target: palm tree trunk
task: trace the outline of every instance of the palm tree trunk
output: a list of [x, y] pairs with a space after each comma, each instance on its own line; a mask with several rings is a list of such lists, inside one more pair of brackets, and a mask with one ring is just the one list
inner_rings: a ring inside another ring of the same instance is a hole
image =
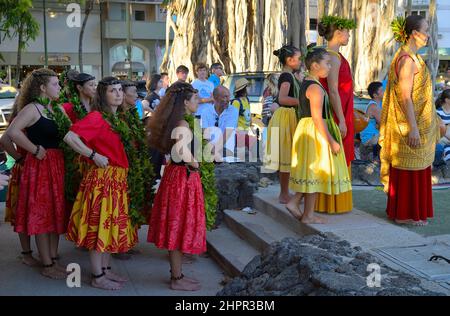
[[93, 0], [88, 0], [86, 3], [85, 11], [85, 15], [80, 32], [79, 39], [79, 49], [78, 47], [79, 53], [79, 64], [80, 72], [83, 72], [83, 38], [87, 22], [90, 14], [93, 8], [93, 4], [94, 4]]
[[22, 51], [24, 47], [23, 39], [23, 35], [24, 29], [23, 31], [24, 25], [22, 21], [21, 23], [18, 32], [18, 45], [17, 58], [16, 73], [15, 86], [18, 87], [21, 79], [21, 72], [22, 74], [21, 66], [22, 68], [21, 61], [21, 57]]

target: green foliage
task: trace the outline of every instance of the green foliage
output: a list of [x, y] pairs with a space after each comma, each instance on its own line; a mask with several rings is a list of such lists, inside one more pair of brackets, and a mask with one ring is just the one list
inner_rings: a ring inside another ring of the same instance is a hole
[[[214, 163], [208, 161], [213, 161], [211, 154], [208, 154], [203, 157], [202, 163], [199, 163], [200, 167], [201, 180], [203, 189], [205, 206], [206, 220], [206, 226], [208, 230], [211, 230], [214, 226], [216, 218], [216, 214], [218, 202], [217, 189], [216, 190], [215, 168]], [[185, 119], [188, 123], [190, 128], [194, 134], [194, 139], [198, 140], [202, 144], [201, 148], [203, 154], [203, 149], [207, 144], [207, 140], [202, 138], [202, 130], [198, 122], [195, 121], [193, 115], [185, 115]]]
[[348, 19], [337, 16], [325, 16], [321, 19], [321, 23], [328, 26], [331, 25], [337, 26], [336, 27], [341, 30], [344, 29], [350, 30], [356, 28], [356, 22], [353, 20]]
[[394, 35], [394, 39], [398, 42], [404, 44], [406, 44], [408, 39], [407, 40], [406, 27], [406, 21], [405, 17], [401, 16], [399, 16], [391, 22], [391, 28]]
[[18, 37], [21, 32], [22, 36], [22, 40], [19, 44], [19, 49], [23, 50], [29, 40], [35, 40], [39, 33], [39, 24], [32, 15], [31, 10], [33, 7], [31, 0], [2, 0], [0, 3], [0, 30], [3, 34], [3, 40], [9, 38]]
[[120, 135], [129, 163], [129, 167], [127, 179], [129, 199], [129, 215], [133, 224], [138, 226], [146, 223], [151, 207], [154, 194], [153, 189], [153, 185], [154, 175], [153, 168], [150, 162], [149, 149], [146, 142], [145, 132], [144, 127], [135, 108], [134, 108], [116, 115], [111, 113], [103, 113], [103, 117], [110, 123], [114, 131]]

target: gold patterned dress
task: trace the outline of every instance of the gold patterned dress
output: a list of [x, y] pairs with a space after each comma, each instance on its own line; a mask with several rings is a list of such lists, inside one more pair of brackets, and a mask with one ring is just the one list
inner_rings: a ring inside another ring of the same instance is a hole
[[[421, 57], [411, 52], [408, 46], [403, 46], [397, 51], [390, 68], [387, 88], [384, 95], [380, 126], [380, 134], [379, 143], [381, 147], [380, 155], [381, 161], [381, 180], [388, 195], [387, 213], [389, 218], [400, 220], [425, 220], [433, 215], [431, 184], [431, 166], [434, 159], [436, 142], [440, 139], [438, 117], [433, 102], [432, 85], [430, 73], [425, 63]], [[420, 145], [415, 148], [410, 147], [407, 142], [410, 129], [408, 122], [401, 105], [402, 93], [398, 78], [398, 61], [402, 58], [410, 58], [415, 62], [418, 72], [414, 76], [412, 95], [412, 101], [420, 137]]]

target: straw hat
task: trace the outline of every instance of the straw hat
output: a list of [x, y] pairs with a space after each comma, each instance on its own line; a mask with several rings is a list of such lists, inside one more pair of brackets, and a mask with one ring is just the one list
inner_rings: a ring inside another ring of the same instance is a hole
[[236, 82], [234, 91], [235, 93], [247, 87], [249, 83], [247, 79], [243, 78], [239, 78]]

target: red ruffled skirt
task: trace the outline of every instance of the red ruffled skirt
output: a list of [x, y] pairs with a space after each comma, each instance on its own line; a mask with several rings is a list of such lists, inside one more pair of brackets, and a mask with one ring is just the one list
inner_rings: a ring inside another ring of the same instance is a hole
[[43, 160], [39, 160], [29, 153], [26, 157], [20, 179], [20, 187], [15, 218], [15, 232], [31, 235], [50, 233], [62, 234], [66, 232], [68, 219], [66, 215], [64, 193], [64, 159], [62, 151], [57, 149], [47, 149], [46, 156]]
[[186, 166], [180, 165], [169, 164], [165, 170], [157, 193], [154, 202], [149, 223], [148, 242], [154, 243], [158, 248], [172, 250], [178, 250], [184, 253], [196, 254], [200, 254], [206, 251], [206, 224], [203, 191], [199, 172], [188, 172]]
[[395, 220], [406, 220], [423, 221], [433, 217], [432, 190], [431, 175], [431, 166], [423, 170], [402, 170], [391, 167], [389, 177], [389, 183], [387, 209], [386, 211], [389, 218]]

